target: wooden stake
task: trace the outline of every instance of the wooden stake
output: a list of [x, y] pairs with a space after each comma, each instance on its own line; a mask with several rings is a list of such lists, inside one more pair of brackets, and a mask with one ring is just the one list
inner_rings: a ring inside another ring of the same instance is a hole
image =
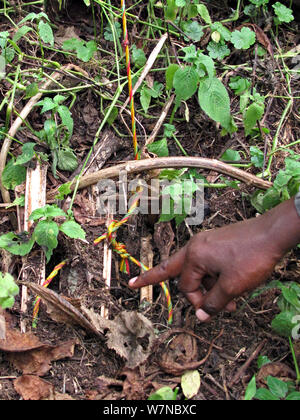
[[[140, 259], [141, 263], [150, 268], [150, 269], [153, 268], [153, 252], [151, 243], [152, 237], [150, 236], [146, 236], [148, 237], [142, 237], [141, 240], [141, 248]], [[144, 301], [151, 303], [153, 302], [153, 287], [154, 286], [151, 285], [143, 287], [140, 290], [140, 304]]]

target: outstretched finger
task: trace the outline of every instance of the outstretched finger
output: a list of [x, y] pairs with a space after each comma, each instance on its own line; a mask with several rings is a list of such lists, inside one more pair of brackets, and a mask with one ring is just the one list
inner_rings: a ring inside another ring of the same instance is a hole
[[132, 279], [129, 282], [129, 286], [132, 288], [139, 288], [144, 286], [157, 284], [165, 281], [170, 278], [174, 278], [181, 274], [184, 263], [186, 252], [186, 248], [184, 247], [179, 251], [168, 259], [152, 269], [144, 273], [140, 276]]

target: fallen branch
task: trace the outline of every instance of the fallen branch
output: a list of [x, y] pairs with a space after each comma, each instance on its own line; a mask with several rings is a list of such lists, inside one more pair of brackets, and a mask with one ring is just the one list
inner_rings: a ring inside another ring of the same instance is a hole
[[[129, 174], [134, 174], [146, 171], [150, 171], [155, 169], [170, 168], [193, 168], [204, 169], [214, 171], [241, 181], [250, 186], [258, 188], [262, 190], [266, 190], [272, 186], [272, 183], [261, 179], [251, 174], [220, 161], [212, 159], [197, 157], [170, 157], [166, 158], [145, 159], [138, 161], [131, 161], [105, 169], [83, 176], [79, 181], [79, 189], [85, 188], [98, 182], [104, 179], [109, 179], [118, 177], [122, 171], [126, 171]], [[50, 202], [54, 200], [59, 188], [51, 191], [47, 194], [47, 201]], [[77, 181], [75, 178], [70, 187], [72, 192], [74, 189]]]

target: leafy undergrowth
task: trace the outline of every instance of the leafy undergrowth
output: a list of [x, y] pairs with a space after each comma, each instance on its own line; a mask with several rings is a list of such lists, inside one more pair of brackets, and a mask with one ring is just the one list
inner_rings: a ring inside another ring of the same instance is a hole
[[[6, 340], [0, 340], [0, 399], [71, 399], [178, 399], [190, 398], [198, 400], [245, 399], [288, 399], [299, 398], [297, 365], [300, 358], [298, 334], [299, 308], [299, 249], [293, 250], [275, 270], [270, 287], [238, 299], [236, 314], [222, 313], [209, 324], [199, 325], [191, 308], [171, 281], [170, 287], [174, 309], [174, 320], [171, 330], [167, 325], [166, 303], [158, 288], [154, 288], [153, 304], [139, 304], [139, 295], [127, 287], [129, 274], [119, 272], [117, 255], [112, 261], [111, 290], [107, 290], [104, 283], [107, 262], [105, 244], [93, 245], [95, 239], [106, 232], [108, 219], [105, 213], [97, 213], [96, 199], [102, 190], [70, 188], [70, 181], [86, 170], [90, 173], [134, 158], [129, 113], [121, 109], [128, 97], [126, 67], [120, 5], [114, 1], [57, 1], [24, 3], [11, 0], [1, 3], [0, 18], [0, 97], [1, 181], [9, 195], [2, 192], [0, 249], [2, 257], [0, 279], [0, 303], [5, 311], [0, 312], [0, 338], [5, 325]], [[171, 168], [160, 172], [163, 196], [170, 196], [170, 209], [162, 208], [159, 215], [134, 215], [118, 232], [118, 240], [124, 242], [129, 253], [138, 259], [152, 255], [154, 265], [185, 244], [194, 233], [253, 217], [269, 209], [296, 193], [300, 184], [299, 89], [299, 8], [278, 2], [255, 0], [232, 2], [176, 0], [156, 1], [127, 3], [127, 19], [134, 84], [138, 81], [152, 51], [166, 32], [168, 37], [135, 95], [136, 126], [141, 158], [177, 156], [198, 156], [220, 160], [273, 183], [265, 192], [215, 172]], [[22, 227], [22, 210], [27, 199], [24, 182], [28, 171], [38, 163], [47, 166], [47, 193], [56, 197], [31, 214], [32, 229], [26, 233]], [[47, 260], [46, 275], [61, 261], [67, 261], [43, 295], [37, 327], [31, 332], [19, 334], [20, 321], [30, 329], [32, 318], [32, 304], [38, 291], [35, 287], [43, 255]], [[188, 225], [189, 207], [197, 197], [199, 181], [205, 184], [204, 223], [194, 226]], [[7, 272], [26, 283], [30, 291], [26, 314], [20, 313], [21, 293]], [[171, 105], [157, 134], [151, 135], [167, 104]], [[139, 267], [130, 265], [131, 277], [139, 274]], [[22, 122], [16, 131], [13, 123], [20, 114]], [[113, 197], [116, 191], [107, 190], [107, 196]], [[109, 321], [99, 317], [108, 312]], [[31, 105], [25, 117], [21, 112]]]

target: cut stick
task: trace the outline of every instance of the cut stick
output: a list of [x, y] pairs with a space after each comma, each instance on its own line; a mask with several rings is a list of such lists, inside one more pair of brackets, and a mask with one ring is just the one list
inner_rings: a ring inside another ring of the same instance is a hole
[[[161, 38], [154, 49], [153, 50], [148, 59], [144, 69], [139, 78], [133, 89], [133, 97], [137, 91], [152, 68], [155, 61], [162, 48], [168, 37], [168, 35], [166, 32]], [[123, 112], [129, 103], [130, 99], [129, 97], [125, 102], [120, 112], [123, 113]]]
[[[42, 164], [42, 167], [38, 161], [35, 169], [28, 168], [27, 171], [26, 179], [25, 202], [23, 226], [19, 226], [19, 231], [23, 230], [29, 232], [33, 222], [29, 220], [29, 217], [34, 210], [46, 206], [46, 186], [47, 166]], [[39, 261], [35, 268], [35, 276], [38, 284], [41, 285], [45, 282], [45, 253], [41, 250], [39, 251]], [[27, 306], [28, 298], [27, 287], [23, 285], [21, 295], [21, 311], [23, 314], [27, 312]], [[22, 281], [24, 282], [28, 281], [28, 275], [27, 270], [23, 270], [22, 275]], [[21, 332], [24, 333], [26, 328], [24, 320], [21, 320]], [[25, 256], [23, 259], [23, 266], [27, 260]]]
[[[103, 259], [103, 277], [105, 284], [105, 288], [109, 290], [111, 286], [111, 281], [112, 259], [112, 251], [107, 241], [106, 240], [104, 244]], [[105, 303], [101, 305], [100, 312], [102, 318], [107, 319], [109, 318], [109, 310]], [[113, 218], [113, 215], [112, 215], [110, 206], [108, 201], [107, 209], [108, 213], [107, 214], [107, 220], [106, 224], [107, 228], [108, 228]]]
[[[141, 246], [140, 259], [141, 263], [148, 267], [150, 269], [154, 268], [153, 267], [153, 257], [154, 257], [151, 243], [152, 237], [153, 236], [149, 236], [145, 237], [141, 237]], [[143, 286], [140, 290], [140, 303], [141, 303], [145, 301], [151, 303], [153, 302], [153, 288], [152, 284], [144, 287]]]
[[[272, 183], [261, 179], [256, 176], [218, 160], [198, 157], [170, 157], [164, 158], [146, 159], [138, 161], [132, 161], [116, 165], [112, 167], [91, 173], [82, 177], [79, 182], [79, 189], [85, 188], [96, 183], [101, 180], [119, 177], [121, 172], [126, 171], [128, 175], [133, 174], [140, 173], [144, 171], [150, 171], [154, 169], [171, 168], [193, 168], [211, 170], [233, 178], [245, 183], [249, 186], [258, 188], [262, 190], [266, 190], [272, 186]], [[49, 192], [47, 196], [47, 201], [52, 202], [57, 194], [58, 188]], [[71, 191], [74, 190], [77, 180], [75, 178], [70, 186]]]

